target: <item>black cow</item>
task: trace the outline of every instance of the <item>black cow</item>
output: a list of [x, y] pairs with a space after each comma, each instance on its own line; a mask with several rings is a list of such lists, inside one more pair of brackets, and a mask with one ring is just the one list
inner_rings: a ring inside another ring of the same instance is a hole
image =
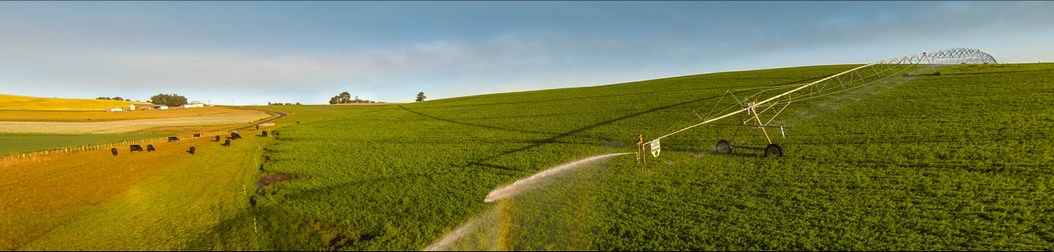
[[170, 137], [168, 139], [169, 142], [175, 141], [179, 141], [179, 138], [174, 136]]
[[111, 151], [111, 152], [115, 157], [118, 153], [118, 152], [116, 148], [112, 148]]
[[130, 152], [140, 151], [141, 153], [143, 150], [143, 148], [139, 145], [130, 145]]
[[268, 135], [267, 131], [262, 131], [261, 136], [265, 137], [269, 136]]
[[257, 130], [259, 130], [259, 125], [256, 125], [255, 128]]
[[229, 146], [231, 142], [230, 139], [226, 139], [224, 144], [221, 145], [223, 146]]
[[155, 151], [155, 149], [152, 145], [152, 144], [148, 145], [147, 144], [147, 149], [146, 149], [148, 152], [153, 151]]
[[241, 137], [238, 133], [232, 132], [231, 135], [231, 139], [241, 139]]
[[220, 136], [216, 135], [215, 138], [215, 140], [213, 141], [218, 142], [220, 140]]
[[301, 121], [297, 121], [297, 124], [301, 123], [299, 122]]
[[188, 153], [192, 154], [193, 155], [195, 153], [196, 149], [195, 147], [191, 146], [188, 151]]
[[196, 133], [192, 135], [195, 137], [200, 137], [200, 133]]

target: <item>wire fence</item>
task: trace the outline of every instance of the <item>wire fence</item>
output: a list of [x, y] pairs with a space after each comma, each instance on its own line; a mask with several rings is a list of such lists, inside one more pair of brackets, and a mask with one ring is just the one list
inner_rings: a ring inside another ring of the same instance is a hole
[[[154, 138], [105, 143], [98, 143], [81, 145], [50, 149], [30, 152], [7, 154], [0, 156], [0, 165], [8, 165], [23, 161], [36, 161], [45, 158], [76, 153], [108, 149], [120, 147], [126, 147], [137, 144], [149, 144], [161, 142], [168, 142], [169, 137]], [[221, 131], [215, 131], [199, 133], [176, 134], [172, 136], [180, 139], [195, 138], [193, 134], [199, 134], [200, 137], [229, 135], [232, 132], [237, 132], [237, 130], [225, 130]], [[281, 116], [267, 112], [275, 116], [259, 121], [267, 123]], [[261, 125], [265, 127], [274, 127], [273, 122], [268, 125]]]

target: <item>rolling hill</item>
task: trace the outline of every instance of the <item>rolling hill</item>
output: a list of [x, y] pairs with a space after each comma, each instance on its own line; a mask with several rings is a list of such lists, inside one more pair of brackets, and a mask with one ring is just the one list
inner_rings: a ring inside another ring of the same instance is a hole
[[[942, 75], [905, 78], [895, 84], [870, 86], [826, 98], [793, 103], [778, 122], [788, 127], [786, 138], [776, 138], [786, 151], [784, 158], [765, 159], [760, 152], [740, 149], [727, 156], [712, 151], [718, 140], [729, 138], [737, 127], [703, 127], [664, 139], [662, 156], [648, 159], [646, 171], [637, 166], [632, 155], [618, 157], [551, 179], [545, 187], [501, 203], [483, 203], [488, 191], [556, 165], [600, 154], [632, 152], [639, 133], [646, 140], [700, 119], [727, 90], [804, 83], [854, 67], [850, 65], [801, 67], [696, 75], [611, 85], [473, 96], [375, 108], [330, 119], [281, 128], [280, 143], [267, 148], [275, 162], [263, 165], [265, 171], [297, 175], [300, 179], [278, 184], [257, 200], [255, 216], [267, 230], [268, 247], [283, 249], [419, 250], [479, 216], [502, 215], [478, 226], [456, 248], [535, 250], [807, 250], [970, 249], [1033, 250], [1054, 247], [1054, 210], [1049, 203], [1054, 195], [1054, 146], [1047, 143], [1053, 138], [1054, 64], [1001, 64], [993, 65], [958, 65], [941, 69]], [[737, 139], [764, 140], [759, 131], [743, 129]]]
[[47, 98], [10, 95], [0, 94], [0, 110], [51, 110], [74, 111], [82, 111], [103, 110], [116, 107], [127, 107], [132, 104], [141, 104], [136, 102], [126, 101], [99, 100], [83, 99]]

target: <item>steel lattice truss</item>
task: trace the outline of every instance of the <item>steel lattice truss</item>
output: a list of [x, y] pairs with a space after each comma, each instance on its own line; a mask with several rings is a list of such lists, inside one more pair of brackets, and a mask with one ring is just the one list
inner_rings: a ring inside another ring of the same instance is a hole
[[[770, 123], [793, 102], [822, 97], [848, 91], [869, 85], [883, 82], [895, 78], [911, 77], [921, 75], [939, 75], [939, 72], [934, 72], [938, 67], [955, 64], [993, 64], [997, 63], [993, 56], [977, 49], [965, 48], [954, 48], [930, 52], [884, 60], [864, 65], [805, 84], [797, 84], [754, 89], [730, 90], [725, 93], [730, 99], [723, 97], [705, 118], [700, 116], [701, 122], [667, 134], [647, 142], [648, 144], [695, 127], [711, 123], [737, 115], [743, 116], [737, 124], [751, 124], [755, 127], [770, 127]], [[750, 91], [754, 94], [740, 97], [735, 95]], [[728, 101], [722, 107], [721, 101]], [[770, 97], [759, 101], [762, 97]]]

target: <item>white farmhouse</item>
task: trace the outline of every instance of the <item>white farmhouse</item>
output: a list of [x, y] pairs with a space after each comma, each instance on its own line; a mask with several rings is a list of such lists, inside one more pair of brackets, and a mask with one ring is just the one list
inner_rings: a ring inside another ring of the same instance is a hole
[[198, 101], [192, 101], [188, 104], [183, 105], [180, 107], [185, 108], [203, 107], [206, 105]]

